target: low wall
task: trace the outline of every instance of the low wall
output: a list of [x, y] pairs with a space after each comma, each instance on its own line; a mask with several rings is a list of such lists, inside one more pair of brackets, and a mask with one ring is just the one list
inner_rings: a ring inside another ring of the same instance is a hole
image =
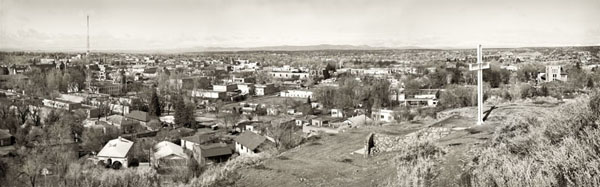
[[302, 131], [305, 133], [312, 133], [321, 131], [326, 133], [333, 134], [338, 134], [339, 132], [339, 130], [338, 129], [334, 129], [325, 127], [321, 127], [309, 126], [305, 125], [304, 127], [303, 125]]

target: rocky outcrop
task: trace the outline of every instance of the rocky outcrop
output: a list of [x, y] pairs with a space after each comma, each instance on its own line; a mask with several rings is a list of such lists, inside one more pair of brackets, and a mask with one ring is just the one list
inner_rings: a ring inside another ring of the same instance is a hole
[[450, 134], [452, 129], [440, 127], [430, 127], [408, 134], [404, 136], [398, 136], [382, 134], [373, 134], [373, 146], [371, 153], [374, 154], [382, 152], [389, 152], [401, 150], [403, 148], [407, 145], [414, 144], [420, 141], [435, 141]]

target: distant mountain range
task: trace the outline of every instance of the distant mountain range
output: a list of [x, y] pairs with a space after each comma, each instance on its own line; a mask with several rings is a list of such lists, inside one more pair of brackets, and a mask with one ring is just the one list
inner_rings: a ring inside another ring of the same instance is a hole
[[374, 47], [366, 45], [338, 45], [322, 44], [320, 45], [312, 45], [300, 46], [290, 45], [274, 46], [252, 47], [244, 48], [240, 48], [232, 47], [234, 48], [224, 47], [205, 47], [187, 48], [168, 50], [166, 51], [191, 52], [201, 52], [210, 51], [214, 52], [227, 51], [302, 51], [325, 50], [374, 50], [393, 49], [397, 48], [378, 47]]
[[[92, 49], [92, 52], [121, 53], [183, 53], [206, 52], [225, 52], [248, 51], [307, 51], [330, 50], [382, 50], [405, 49], [421, 49], [442, 50], [465, 49], [467, 48], [453, 47], [423, 47], [415, 46], [393, 47], [376, 47], [365, 45], [343, 45], [322, 44], [318, 45], [307, 45], [303, 46], [297, 45], [265, 46], [259, 47], [196, 47], [182, 48], [160, 49], [142, 49], [138, 50], [128, 49], [95, 49], [97, 50]], [[76, 52], [83, 53], [84, 51], [80, 49], [64, 50], [31, 50], [12, 48], [0, 48], [0, 51], [5, 51], [9, 52], [14, 51], [43, 52]], [[531, 48], [529, 47], [505, 47], [508, 48]]]

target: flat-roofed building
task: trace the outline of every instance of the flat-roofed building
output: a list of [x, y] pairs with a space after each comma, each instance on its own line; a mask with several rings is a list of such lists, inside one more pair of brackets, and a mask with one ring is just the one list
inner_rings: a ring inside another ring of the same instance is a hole
[[76, 109], [81, 108], [81, 103], [77, 103], [69, 101], [57, 99], [45, 99], [41, 102], [45, 105], [44, 106], [53, 108], [66, 110], [70, 111]]
[[391, 122], [395, 120], [394, 117], [394, 112], [393, 110], [383, 109], [375, 109], [377, 110], [373, 110], [371, 116], [375, 121], [380, 121]]
[[226, 85], [213, 85], [213, 91], [224, 92], [231, 92], [236, 90], [237, 89], [237, 85], [233, 84], [228, 84]]
[[191, 96], [194, 97], [206, 98], [211, 99], [225, 99], [228, 93], [220, 91], [208, 90], [196, 89], [191, 92]]
[[272, 77], [280, 79], [295, 79], [293, 78], [302, 79], [308, 79], [310, 75], [310, 73], [304, 72], [271, 72], [269, 73]]
[[259, 84], [255, 85], [255, 95], [260, 96], [269, 95], [275, 93], [277, 90], [272, 82], [268, 84]]
[[307, 90], [284, 90], [286, 91], [281, 91], [280, 94], [281, 97], [285, 97], [302, 98], [312, 98], [313, 94], [313, 91]]

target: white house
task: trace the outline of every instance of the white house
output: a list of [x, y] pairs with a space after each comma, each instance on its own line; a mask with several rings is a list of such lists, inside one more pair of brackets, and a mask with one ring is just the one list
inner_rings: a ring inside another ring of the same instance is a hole
[[101, 161], [105, 164], [110, 165], [117, 168], [120, 166], [127, 168], [128, 166], [128, 157], [130, 156], [129, 152], [135, 142], [119, 137], [117, 139], [110, 140], [101, 150], [96, 156], [97, 159]]
[[546, 66], [546, 81], [549, 82], [557, 80], [562, 81], [567, 81], [567, 75], [563, 70], [562, 66], [558, 65], [548, 65], [550, 66]]
[[391, 122], [395, 120], [394, 117], [394, 112], [393, 110], [383, 109], [376, 109], [378, 110], [373, 110], [371, 116], [375, 121], [378, 121]]

